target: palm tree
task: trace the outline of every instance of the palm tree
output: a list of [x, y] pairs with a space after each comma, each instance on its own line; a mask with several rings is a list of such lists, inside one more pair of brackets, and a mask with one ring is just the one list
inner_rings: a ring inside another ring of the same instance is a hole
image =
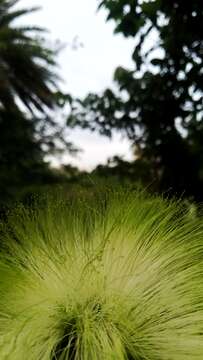
[[18, 10], [15, 6], [20, 0], [0, 0], [0, 109], [4, 109], [15, 110], [19, 109], [19, 99], [23, 105], [33, 113], [37, 110], [43, 113], [46, 112], [46, 109], [53, 108], [55, 103], [55, 96], [57, 77], [54, 71], [56, 64], [54, 59], [56, 52], [47, 48], [43, 36], [45, 30], [37, 27], [23, 26], [15, 25], [15, 21], [24, 15], [37, 10], [39, 8], [23, 9]]
[[54, 109], [58, 105], [60, 101], [65, 101], [66, 96], [61, 94], [58, 89], [57, 84], [59, 79], [55, 72], [56, 66], [55, 57], [57, 50], [48, 49], [44, 36], [45, 30], [38, 27], [16, 25], [20, 23], [15, 21], [23, 16], [37, 10], [39, 8], [24, 9], [20, 9], [16, 6], [20, 0], [0, 0], [0, 204], [14, 198], [19, 191], [25, 187], [52, 181], [54, 177], [46, 162], [44, 162], [44, 156], [48, 153], [59, 150], [75, 151], [75, 148], [67, 138], [66, 134], [67, 128], [66, 124], [61, 125], [57, 121], [55, 114], [49, 110]]

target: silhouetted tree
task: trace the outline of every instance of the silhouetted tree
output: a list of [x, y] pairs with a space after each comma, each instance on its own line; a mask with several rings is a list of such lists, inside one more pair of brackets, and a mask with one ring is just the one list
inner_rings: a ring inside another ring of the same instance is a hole
[[70, 151], [75, 151], [74, 147], [67, 139], [67, 128], [58, 121], [57, 111], [64, 102], [64, 95], [59, 92], [58, 85], [59, 78], [56, 72], [56, 56], [58, 50], [49, 48], [44, 37], [45, 30], [38, 27], [17, 25], [16, 21], [22, 16], [37, 10], [37, 8], [27, 9], [20, 9], [16, 6], [19, 0], [0, 0], [0, 202], [6, 201], [14, 196], [15, 192], [25, 186], [53, 181], [54, 177], [44, 160], [44, 156], [54, 151], [61, 151], [66, 148]]
[[43, 38], [44, 30], [40, 28], [32, 26], [20, 26], [15, 25], [15, 21], [22, 16], [37, 10], [36, 8], [32, 9], [27, 9], [17, 10], [13, 7], [20, 1], [6, 0], [0, 0], [0, 102], [1, 108], [8, 109], [18, 108], [18, 102], [19, 98], [23, 104], [32, 112], [36, 109], [43, 113], [45, 107], [52, 109], [56, 102], [53, 89], [56, 89], [56, 83], [57, 77], [55, 73], [55, 52], [47, 47]]
[[120, 67], [116, 69], [114, 77], [118, 86], [119, 92], [108, 89], [101, 95], [89, 94], [83, 101], [77, 100], [72, 102], [72, 113], [68, 120], [68, 124], [78, 124], [83, 127], [88, 127], [110, 137], [114, 129], [124, 132], [137, 148], [136, 158], [149, 163], [159, 190], [167, 190], [172, 193], [192, 195], [197, 199], [203, 199], [202, 187], [203, 183], [203, 127], [202, 122], [203, 112], [203, 0], [186, 1], [182, 0], [156, 0], [152, 1], [140, 0], [105, 0], [100, 2], [100, 7], [104, 7], [108, 13], [108, 20], [115, 20], [115, 33], [121, 33], [126, 37], [131, 37], [135, 39], [135, 48], [132, 56], [134, 63], [134, 69], [130, 70]]

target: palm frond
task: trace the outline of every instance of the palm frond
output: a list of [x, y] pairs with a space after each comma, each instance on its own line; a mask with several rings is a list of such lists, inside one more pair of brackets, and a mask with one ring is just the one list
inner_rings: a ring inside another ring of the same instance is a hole
[[[29, 9], [12, 10], [13, 6], [19, 1], [0, 0], [0, 79], [7, 77], [6, 81], [2, 82], [1, 87], [6, 86], [10, 88], [1, 93], [10, 93], [13, 97], [13, 103], [16, 103], [16, 99], [20, 100], [27, 108], [30, 111], [35, 109], [41, 112], [46, 112], [46, 108], [53, 108], [55, 104], [55, 91], [57, 91], [57, 83], [59, 79], [55, 71], [56, 65], [55, 58], [57, 51], [48, 48], [46, 44], [46, 39], [42, 37], [46, 31], [42, 27], [28, 26], [13, 26], [15, 20], [34, 11], [39, 10], [36, 7]], [[0, 102], [6, 109], [7, 103], [4, 97], [0, 95]]]
[[37, 7], [33, 7], [33, 8], [17, 10], [16, 11], [8, 12], [8, 9], [4, 9], [6, 10], [0, 12], [0, 27], [7, 26], [9, 26], [13, 21], [17, 21], [15, 20], [20, 17], [31, 13], [39, 10], [41, 8]]

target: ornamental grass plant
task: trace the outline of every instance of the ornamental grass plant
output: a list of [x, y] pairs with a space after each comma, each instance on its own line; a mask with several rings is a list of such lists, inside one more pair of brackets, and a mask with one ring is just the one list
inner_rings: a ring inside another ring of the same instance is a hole
[[63, 199], [59, 198], [39, 202], [29, 208], [18, 206], [1, 225], [0, 278], [0, 360], [203, 360], [203, 228], [201, 218], [188, 214], [181, 202], [165, 200], [160, 197], [147, 195], [141, 191], [127, 191], [118, 189], [113, 191], [93, 192]]

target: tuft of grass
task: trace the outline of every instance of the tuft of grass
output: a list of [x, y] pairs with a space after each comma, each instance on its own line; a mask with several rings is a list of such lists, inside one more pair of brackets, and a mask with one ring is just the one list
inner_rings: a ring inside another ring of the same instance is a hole
[[7, 223], [1, 224], [0, 279], [0, 360], [6, 360], [171, 360], [203, 360], [203, 227], [201, 219], [187, 214], [180, 202], [164, 200], [159, 197], [149, 196], [140, 191], [125, 191], [119, 190], [85, 194], [63, 200], [59, 198], [41, 202], [29, 209], [19, 206], [16, 211], [8, 215]]

